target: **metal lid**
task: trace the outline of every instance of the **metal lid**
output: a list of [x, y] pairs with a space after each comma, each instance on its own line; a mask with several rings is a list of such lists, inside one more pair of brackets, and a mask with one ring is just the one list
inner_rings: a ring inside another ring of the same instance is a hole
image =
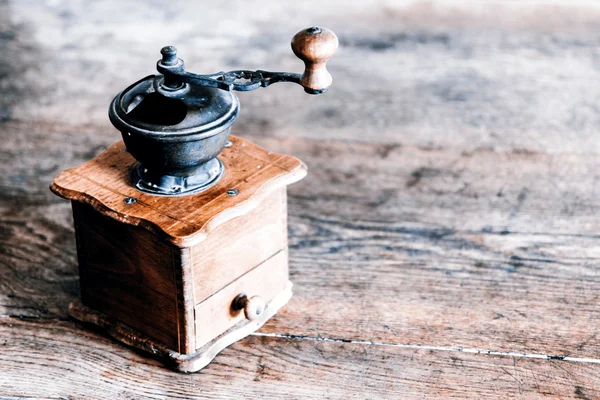
[[170, 88], [163, 84], [164, 77], [160, 75], [150, 75], [128, 87], [115, 97], [109, 108], [109, 117], [114, 126], [122, 132], [127, 132], [140, 135], [158, 137], [167, 141], [171, 138], [177, 141], [189, 139], [194, 141], [212, 136], [230, 127], [236, 119], [239, 112], [239, 101], [233, 93], [214, 88], [183, 84], [175, 88]]

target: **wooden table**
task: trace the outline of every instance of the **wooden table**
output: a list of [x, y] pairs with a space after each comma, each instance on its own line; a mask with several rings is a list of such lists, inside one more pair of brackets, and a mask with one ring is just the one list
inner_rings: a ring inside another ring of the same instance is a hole
[[[83, 2], [70, 1], [33, 4], [14, 0], [0, 3], [2, 58], [0, 65], [1, 162], [0, 343], [0, 399], [27, 398], [154, 398], [289, 398], [300, 399], [343, 398], [600, 398], [600, 260], [600, 182], [599, 38], [600, 8], [590, 2], [486, 2], [475, 4], [457, 0], [426, 2], [309, 1], [255, 5], [234, 1], [203, 8], [198, 1], [180, 4], [125, 1]], [[175, 44], [190, 70], [202, 72], [243, 68], [299, 71], [302, 67], [289, 49], [288, 40], [298, 29], [315, 24], [327, 26], [340, 36], [341, 51], [329, 63], [335, 84], [325, 96], [307, 97], [298, 87], [282, 85], [240, 95], [243, 112], [233, 132], [269, 149], [301, 158], [309, 165], [309, 177], [289, 189], [290, 268], [295, 294], [289, 305], [256, 334], [227, 349], [206, 369], [194, 375], [179, 374], [67, 318], [67, 305], [78, 293], [78, 275], [70, 206], [47, 189], [55, 173], [88, 160], [120, 138], [105, 116], [109, 101], [122, 87], [152, 72], [161, 45]]]

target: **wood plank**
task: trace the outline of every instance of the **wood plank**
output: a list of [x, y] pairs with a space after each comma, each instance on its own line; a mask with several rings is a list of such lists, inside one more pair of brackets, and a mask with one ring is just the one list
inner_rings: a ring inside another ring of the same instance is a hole
[[[241, 96], [243, 111], [233, 131], [274, 151], [299, 156], [311, 166], [309, 178], [290, 192], [291, 271], [296, 293], [290, 305], [263, 332], [363, 339], [372, 337], [391, 342], [532, 351], [598, 358], [597, 328], [598, 256], [598, 111], [599, 73], [597, 62], [599, 6], [589, 1], [510, 2], [490, 0], [477, 4], [461, 0], [421, 2], [377, 2], [365, 8], [362, 0], [265, 4], [271, 13], [232, 13], [228, 4], [198, 10], [198, 3], [163, 3], [142, 14], [135, 2], [110, 0], [76, 8], [69, 2], [51, 2], [35, 5], [13, 1], [0, 4], [0, 18], [6, 28], [0, 39], [5, 48], [0, 109], [3, 144], [0, 153], [0, 317], [14, 326], [11, 345], [4, 345], [5, 329], [0, 337], [0, 373], [0, 398], [31, 397], [137, 398], [194, 397], [230, 398], [263, 397], [322, 398], [437, 398], [599, 398], [596, 365], [452, 353], [374, 346], [253, 337], [226, 351], [206, 372], [191, 376], [174, 375], [154, 362], [68, 322], [22, 322], [5, 316], [64, 319], [68, 302], [79, 290], [69, 206], [46, 190], [55, 173], [89, 160], [120, 137], [105, 118], [109, 98], [154, 67], [165, 15], [178, 21], [168, 32], [192, 71], [204, 72], [245, 67], [297, 71], [302, 68], [283, 39], [318, 19], [338, 33], [342, 50], [329, 62], [335, 84], [325, 97], [301, 96], [301, 89], [283, 85]], [[121, 27], [150, 33], [144, 36], [129, 35]]]
[[[71, 209], [62, 204], [57, 207], [47, 206], [26, 206], [17, 211], [11, 211], [11, 207], [1, 213], [0, 222], [2, 229], [0, 236], [0, 315], [7, 316], [38, 318], [67, 318], [68, 303], [79, 294], [79, 276], [77, 268], [75, 238], [72, 226]], [[37, 214], [38, 211], [47, 212], [46, 216]]]
[[[356, 140], [427, 147], [453, 147], [468, 150], [485, 147], [508, 151], [522, 149], [547, 152], [598, 152], [597, 128], [600, 112], [595, 106], [600, 88], [600, 70], [595, 66], [600, 8], [597, 2], [587, 0], [516, 1], [488, 0], [476, 3], [463, 0], [405, 1], [378, 0], [366, 7], [363, 0], [305, 1], [292, 4], [269, 1], [262, 6], [270, 12], [232, 12], [228, 5], [216, 3], [209, 8], [197, 3], [160, 3], [148, 15], [134, 0], [109, 0], [89, 7], [78, 7], [68, 2], [44, 3], [32, 8], [28, 3], [12, 2], [6, 6], [6, 47], [5, 114], [17, 120], [66, 121], [77, 126], [89, 124], [106, 127], [105, 135], [117, 137], [105, 114], [109, 102], [120, 90], [152, 72], [165, 36], [175, 45], [190, 70], [199, 73], [250, 68], [302, 72], [302, 63], [292, 53], [288, 42], [295, 32], [318, 22], [335, 31], [340, 39], [340, 50], [327, 64], [335, 82], [327, 94], [317, 97], [305, 95], [300, 87], [283, 84], [240, 95], [242, 111], [236, 126], [238, 134], [319, 139]], [[36, 72], [45, 81], [18, 79], [34, 60], [44, 60], [35, 64]], [[124, 25], [148, 35], [120, 34]], [[69, 73], [56, 74], [65, 67], [63, 53], [69, 56]], [[164, 27], [164, 14], [177, 22], [176, 26]], [[114, 9], [127, 10], [115, 20]]]
[[188, 375], [172, 372], [153, 360], [144, 357], [72, 322], [37, 322], [3, 318], [0, 325], [0, 393], [5, 396], [105, 399], [110, 398], [187, 398], [232, 399], [251, 398], [330, 399], [367, 398], [388, 399], [447, 398], [476, 399], [535, 398], [588, 399], [600, 397], [600, 365], [514, 357], [487, 356], [422, 349], [261, 337], [250, 337], [223, 351], [216, 360], [200, 373]]
[[[364, 143], [261, 139], [259, 144], [274, 151], [299, 156], [312, 166], [307, 180], [290, 187], [290, 271], [295, 293], [289, 305], [265, 328], [266, 332], [418, 344], [597, 358], [600, 351], [597, 333], [600, 317], [596, 304], [600, 278], [598, 271], [597, 221], [594, 216], [598, 206], [594, 189], [599, 170], [595, 155], [551, 154], [484, 150], [464, 153], [453, 148], [425, 150], [408, 146], [391, 147]], [[77, 278], [68, 204], [58, 203], [38, 182], [46, 175], [31, 176], [24, 208], [11, 200], [20, 193], [10, 185], [4, 195], [8, 205], [4, 218], [8, 234], [3, 245], [6, 268], [0, 268], [2, 292], [0, 314], [63, 318], [69, 300], [77, 294]], [[26, 123], [18, 126], [11, 137], [19, 138], [23, 131], [29, 132], [48, 153], [24, 146], [27, 156], [43, 161], [55, 156], [61, 129]], [[16, 170], [6, 175], [26, 173], [26, 164], [14, 163]], [[86, 146], [85, 137], [95, 137], [94, 130], [89, 127], [79, 146]], [[74, 148], [60, 162], [71, 162], [77, 155]]]
[[367, 337], [385, 342], [425, 344], [566, 355], [598, 356], [600, 349], [596, 334], [600, 321], [597, 297], [600, 280], [598, 269], [598, 224], [593, 212], [598, 206], [593, 183], [599, 178], [597, 157], [590, 155], [507, 153], [488, 151], [469, 153], [443, 149], [427, 151], [409, 147], [386, 148], [379, 145], [351, 143], [313, 143], [297, 140], [262, 142], [279, 150], [292, 149], [312, 166], [310, 177], [290, 190], [290, 276], [295, 285], [295, 297], [277, 318], [277, 325], [268, 325], [269, 331], [358, 339]]

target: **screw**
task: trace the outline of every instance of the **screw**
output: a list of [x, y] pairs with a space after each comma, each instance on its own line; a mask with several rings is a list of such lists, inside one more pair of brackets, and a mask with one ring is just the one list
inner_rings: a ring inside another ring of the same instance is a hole
[[227, 191], [227, 194], [230, 196], [234, 196], [238, 194], [240, 192], [236, 189], [231, 189]]
[[131, 197], [128, 197], [123, 200], [124, 204], [128, 204], [127, 205], [131, 204], [136, 203], [137, 200], [136, 199]]

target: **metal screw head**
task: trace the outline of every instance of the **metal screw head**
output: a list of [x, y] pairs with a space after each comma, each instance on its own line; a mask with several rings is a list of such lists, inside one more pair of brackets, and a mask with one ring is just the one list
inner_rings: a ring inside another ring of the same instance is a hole
[[231, 189], [227, 191], [227, 194], [230, 196], [234, 196], [238, 194], [240, 192], [236, 189]]
[[124, 204], [129, 204], [127, 205], [135, 203], [137, 201], [136, 199], [131, 197], [128, 197], [123, 200]]

